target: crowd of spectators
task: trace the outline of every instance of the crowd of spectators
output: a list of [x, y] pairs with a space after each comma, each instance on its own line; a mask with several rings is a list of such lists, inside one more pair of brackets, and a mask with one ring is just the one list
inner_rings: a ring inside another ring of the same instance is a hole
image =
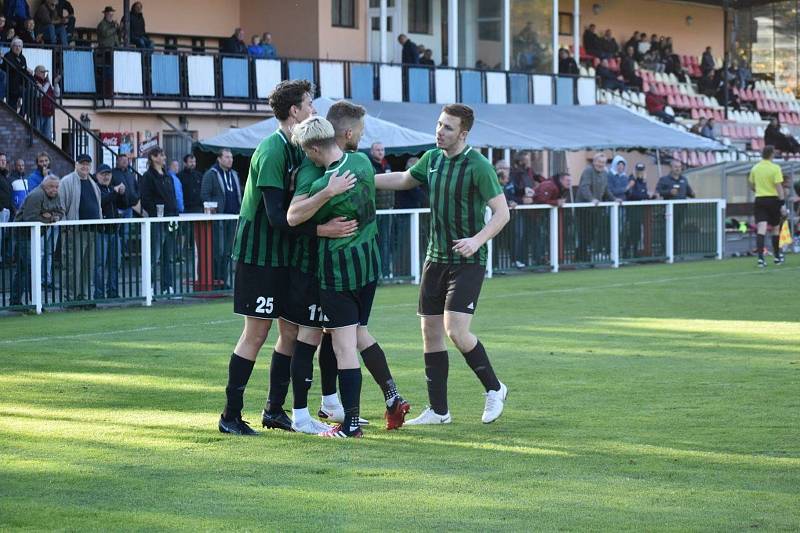
[[26, 44], [42, 44], [67, 46], [73, 37], [75, 25], [75, 12], [71, 3], [67, 0], [44, 0], [34, 12], [26, 0], [6, 0], [0, 19], [0, 43], [9, 43], [15, 38], [20, 38]]

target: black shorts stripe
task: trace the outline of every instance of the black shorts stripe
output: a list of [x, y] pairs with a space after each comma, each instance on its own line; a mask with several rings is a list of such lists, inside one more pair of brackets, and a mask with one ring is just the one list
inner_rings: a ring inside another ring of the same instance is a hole
[[248, 241], [251, 235], [250, 228], [250, 223], [248, 220], [242, 219], [241, 247], [240, 250], [244, 251], [241, 253], [239, 258], [242, 262], [249, 263], [253, 262], [252, 258], [250, 255], [251, 248]]
[[[479, 232], [476, 218], [476, 214], [471, 206], [475, 205], [475, 197], [477, 189], [477, 184], [474, 183], [471, 175], [470, 177], [470, 183], [467, 184], [468, 194], [467, 205], [470, 206], [468, 213], [467, 230], [470, 236], [474, 235]], [[467, 263], [479, 263], [481, 252], [479, 251], [471, 257], [473, 258], [462, 258], [462, 262]]]
[[324, 263], [325, 281], [325, 285], [329, 287], [335, 287], [335, 279], [332, 253], [329, 247], [330, 246], [328, 241], [324, 241], [321, 246], [324, 246]]
[[253, 223], [253, 231], [254, 241], [252, 247], [252, 254], [254, 258], [255, 262], [260, 262], [260, 243], [260, 238], [262, 229], [263, 215], [262, 217], [263, 210], [258, 210], [256, 213], [255, 219]]
[[351, 262], [353, 266], [356, 284], [362, 284], [364, 279], [362, 270], [361, 261], [358, 248], [349, 248], [351, 258]]
[[[476, 234], [472, 232], [466, 233], [464, 226], [463, 201], [463, 189], [465, 176], [468, 165], [466, 158], [459, 162], [459, 168], [455, 185], [454, 200], [455, 203], [454, 218], [456, 225], [456, 230], [460, 238], [470, 237]], [[463, 256], [459, 257], [463, 260]]]
[[[349, 286], [350, 280], [349, 273], [347, 267], [347, 259], [344, 250], [339, 250], [337, 256], [341, 279], [343, 288]], [[335, 283], [330, 286], [335, 286]]]

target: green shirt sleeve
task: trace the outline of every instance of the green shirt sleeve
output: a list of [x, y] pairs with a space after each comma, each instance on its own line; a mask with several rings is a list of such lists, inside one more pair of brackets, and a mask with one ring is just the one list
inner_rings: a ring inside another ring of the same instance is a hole
[[255, 166], [258, 172], [256, 182], [256, 187], [263, 188], [271, 187], [283, 190], [285, 187], [284, 175], [286, 168], [286, 151], [281, 140], [275, 138], [275, 133], [261, 143], [258, 149], [258, 156]]
[[294, 196], [305, 195], [309, 195], [313, 183], [322, 176], [323, 170], [315, 165], [308, 159], [306, 159], [298, 170], [295, 180], [296, 179]]
[[431, 161], [431, 155], [434, 150], [427, 150], [415, 165], [410, 170], [411, 176], [418, 181], [427, 184], [428, 182], [428, 177], [429, 165]]
[[494, 168], [488, 161], [484, 161], [477, 170], [475, 177], [475, 181], [479, 191], [482, 200], [487, 201], [503, 193], [502, 192], [497, 175]]

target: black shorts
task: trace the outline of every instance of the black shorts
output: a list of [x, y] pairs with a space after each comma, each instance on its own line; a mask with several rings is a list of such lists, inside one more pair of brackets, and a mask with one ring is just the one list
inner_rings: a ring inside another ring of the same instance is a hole
[[289, 278], [289, 269], [285, 267], [260, 266], [237, 262], [234, 281], [234, 313], [245, 316], [262, 319], [278, 319], [282, 314], [284, 309]]
[[285, 304], [282, 318], [296, 325], [315, 328], [323, 328], [322, 309], [320, 302], [319, 285], [316, 275], [303, 272], [299, 269], [291, 268], [289, 274], [289, 292]]
[[423, 267], [423, 272], [421, 278], [418, 312], [419, 316], [432, 316], [441, 315], [448, 311], [473, 314], [477, 306], [482, 284], [485, 274], [485, 266], [477, 264], [457, 264], [437, 263], [426, 261]]
[[777, 227], [781, 224], [781, 209], [783, 202], [777, 197], [756, 197], [754, 205], [755, 222], [767, 222], [769, 225]]
[[323, 324], [325, 328], [335, 329], [354, 325], [367, 326], [378, 281], [374, 281], [354, 291], [336, 291], [328, 289], [320, 289], [320, 299], [323, 310], [324, 308]]

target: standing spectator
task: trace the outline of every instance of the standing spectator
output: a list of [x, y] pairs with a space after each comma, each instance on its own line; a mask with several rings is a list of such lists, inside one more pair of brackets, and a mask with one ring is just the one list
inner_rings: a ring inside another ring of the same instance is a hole
[[643, 86], [643, 79], [636, 74], [636, 65], [633, 56], [633, 48], [629, 47], [624, 55], [623, 55], [620, 66], [620, 72], [625, 83], [628, 86], [636, 87], [637, 89], [642, 90]]
[[650, 199], [645, 178], [645, 171], [646, 167], [644, 163], [637, 163], [635, 166], [635, 174], [630, 178], [631, 182], [631, 185], [628, 189], [626, 195], [626, 200], [631, 201], [642, 201]]
[[247, 51], [249, 56], [257, 59], [263, 59], [265, 56], [265, 49], [261, 43], [261, 37], [258, 35], [253, 35], [251, 38], [251, 44], [247, 47]]
[[[636, 257], [640, 247], [644, 226], [645, 214], [650, 207], [637, 206], [639, 207], [626, 207], [623, 222], [622, 256], [628, 258]], [[637, 163], [635, 167], [635, 174], [630, 177], [630, 185], [626, 194], [626, 200], [630, 202], [643, 201], [650, 199], [645, 178], [645, 163]]]
[[420, 60], [417, 45], [404, 34], [400, 34], [398, 37], [398, 41], [402, 47], [402, 64], [414, 65], [419, 64]]
[[[121, 246], [119, 232], [119, 224], [111, 224], [107, 223], [98, 227], [95, 239], [94, 300], [106, 298], [119, 298], [118, 286], [119, 268], [121, 257]], [[98, 166], [95, 177], [100, 192], [102, 219], [114, 219], [119, 218], [119, 210], [125, 206], [125, 184], [112, 185], [112, 169], [106, 164]]]
[[596, 33], [596, 24], [590, 24], [584, 31], [582, 39], [583, 45], [586, 53], [592, 56], [600, 58], [602, 54], [601, 38]]
[[76, 19], [74, 9], [71, 3], [67, 0], [58, 0], [58, 11], [61, 15], [62, 19], [64, 22], [68, 42], [72, 42], [73, 38]]
[[240, 28], [236, 28], [232, 36], [225, 40], [224, 41], [221, 51], [223, 54], [238, 55], [248, 55], [248, 48], [245, 42], [245, 36], [244, 31]]
[[[138, 177], [132, 170], [129, 165], [130, 157], [126, 154], [117, 154], [115, 167], [112, 171], [112, 188], [124, 183], [125, 189], [125, 197], [118, 210], [118, 218], [129, 219], [134, 217], [134, 213], [141, 215], [141, 207]], [[132, 245], [134, 244], [131, 238], [133, 226], [130, 224], [122, 224], [120, 231], [120, 246], [122, 253], [127, 254], [132, 253]]]
[[4, 13], [7, 24], [9, 28], [21, 27], [27, 19], [30, 19], [31, 13], [29, 5], [26, 0], [5, 0], [5, 6]]
[[[146, 212], [148, 217], [157, 217], [161, 216], [172, 217], [179, 215], [173, 180], [168, 174], [165, 167], [166, 157], [163, 150], [157, 146], [148, 153], [148, 170], [142, 177], [140, 182], [141, 200], [142, 209]], [[152, 225], [153, 232], [152, 241], [152, 260], [154, 264], [160, 263], [160, 285], [161, 293], [174, 294], [173, 253], [175, 245], [174, 225], [155, 221]]]
[[6, 63], [7, 91], [7, 103], [14, 111], [21, 112], [22, 108], [25, 80], [25, 73], [29, 73], [26, 59], [22, 52], [23, 48], [23, 41], [19, 38], [14, 38], [11, 43], [11, 50], [5, 54], [4, 59]]
[[[382, 268], [382, 275], [389, 278], [393, 277], [394, 223], [394, 215], [377, 215], [378, 237]], [[383, 144], [375, 141], [370, 147], [370, 160], [376, 175], [392, 172], [385, 158], [385, 149]], [[376, 190], [375, 197], [375, 209], [393, 209], [395, 202], [395, 192], [390, 190]]]
[[579, 75], [579, 69], [574, 59], [570, 55], [568, 50], [562, 47], [559, 51], [559, 74], [574, 75]]
[[97, 32], [98, 48], [105, 49], [112, 49], [120, 46], [120, 26], [114, 19], [115, 9], [111, 6], [106, 6], [103, 12], [103, 18], [97, 26]]
[[695, 197], [694, 191], [691, 188], [686, 177], [682, 175], [683, 165], [681, 161], [674, 158], [671, 162], [671, 174], [661, 177], [658, 181], [656, 189], [663, 199], [668, 200], [680, 200]]
[[[241, 207], [242, 189], [238, 174], [233, 168], [233, 155], [229, 149], [221, 149], [216, 162], [203, 176], [201, 190], [201, 197], [204, 202], [216, 202], [217, 208], [216, 212], [221, 214], [238, 215]], [[215, 221], [213, 225], [213, 276], [215, 280], [223, 280], [223, 288], [230, 289], [229, 272], [230, 258], [236, 230], [236, 224], [231, 221]]]
[[[577, 218], [578, 236], [579, 244], [576, 259], [581, 262], [591, 262], [593, 253], [600, 252], [606, 241], [601, 234], [603, 226], [602, 218], [604, 214], [604, 209], [588, 208], [580, 208], [576, 214]], [[596, 205], [602, 201], [614, 201], [615, 197], [610, 192], [608, 186], [608, 172], [606, 168], [607, 157], [602, 153], [598, 153], [593, 156], [592, 163], [581, 173], [578, 192], [578, 202], [590, 202]]]
[[435, 63], [432, 57], [433, 51], [429, 48], [424, 51], [424, 54], [420, 60], [420, 64], [423, 65], [431, 66], [435, 66]]
[[559, 173], [550, 179], [542, 181], [535, 191], [534, 200], [534, 204], [547, 204], [556, 207], [562, 207], [570, 195], [572, 186], [572, 179], [569, 173]]
[[607, 29], [604, 33], [604, 35], [601, 41], [601, 48], [603, 57], [611, 58], [616, 56], [619, 52], [619, 45], [616, 40], [613, 36], [611, 29]]
[[178, 160], [172, 160], [169, 165], [167, 171], [173, 182], [173, 187], [175, 191], [176, 200], [179, 214], [184, 212], [185, 208], [183, 190], [181, 182], [178, 176], [180, 166]]
[[46, 176], [50, 174], [50, 159], [47, 153], [42, 151], [37, 154], [36, 162], [37, 166], [35, 170], [28, 175], [28, 186], [31, 191], [41, 184]]
[[44, 0], [37, 10], [34, 17], [35, 22], [36, 34], [44, 36], [44, 43], [51, 45], [59, 44], [62, 46], [68, 46], [68, 39], [64, 22], [60, 11], [57, 9], [56, 0]]
[[[57, 177], [50, 175], [28, 195], [17, 218], [20, 222], [38, 222], [49, 224], [57, 222], [64, 217], [64, 211], [58, 194], [59, 188], [59, 181]], [[10, 306], [21, 305], [21, 298], [23, 287], [29, 286], [30, 246], [26, 243], [21, 242], [15, 248], [17, 266], [12, 275]]]
[[715, 69], [715, 61], [714, 57], [712, 53], [712, 49], [709, 45], [702, 54], [700, 68], [704, 76], [708, 73], [712, 73]]
[[639, 62], [643, 59], [645, 54], [649, 51], [651, 45], [649, 40], [648, 42], [647, 36], [643, 31], [640, 35], [636, 50], [637, 54], [636, 58]]
[[609, 63], [607, 59], [602, 59], [600, 64], [596, 67], [596, 75], [600, 80], [601, 87], [605, 89], [616, 90], [625, 90], [625, 87], [622, 76], [614, 73], [609, 67]]
[[11, 184], [12, 193], [13, 215], [15, 215], [20, 209], [31, 189], [28, 182], [28, 179], [25, 173], [25, 162], [23, 158], [19, 158], [15, 161], [15, 165], [14, 169], [9, 177]]
[[[86, 300], [89, 295], [89, 282], [91, 275], [91, 260], [95, 239], [95, 227], [88, 225], [80, 226], [67, 226], [63, 228], [64, 239], [61, 245], [65, 255], [62, 267], [70, 274], [66, 277], [68, 301]], [[75, 171], [65, 176], [59, 184], [59, 194], [65, 213], [66, 220], [101, 220], [101, 191], [90, 175], [92, 159], [89, 155], [81, 154], [76, 161]]]
[[700, 135], [707, 138], [714, 140], [715, 138], [714, 132], [714, 128], [715, 122], [713, 117], [709, 118], [701, 130]]
[[634, 48], [634, 50], [638, 47], [639, 39], [640, 32], [635, 30], [632, 36], [625, 44], [623, 48], [625, 51], [629, 48]]
[[[153, 43], [147, 34], [145, 20], [143, 16], [143, 7], [141, 2], [137, 1], [132, 6], [129, 14], [130, 18], [130, 43], [139, 48], [148, 49], [153, 49]], [[123, 17], [122, 26], [125, 27], [125, 20]]]
[[186, 154], [183, 159], [184, 165], [183, 169], [178, 175], [183, 193], [184, 208], [184, 212], [189, 213], [203, 213], [203, 201], [201, 193], [203, 178], [203, 174], [196, 170], [196, 158], [191, 154]]
[[666, 98], [663, 96], [655, 94], [652, 90], [647, 92], [645, 99], [645, 106], [650, 114], [658, 118], [667, 124], [673, 123], [675, 119], [665, 111], [667, 102]]
[[[0, 223], [6, 223], [10, 221], [14, 212], [14, 207], [12, 199], [12, 194], [11, 183], [8, 176], [8, 161], [5, 153], [0, 152]], [[4, 232], [0, 230], [0, 264], [6, 263], [10, 258], [10, 241], [4, 238]]]
[[30, 18], [24, 22], [23, 26], [17, 29], [17, 34], [24, 44], [44, 44], [44, 35], [37, 35], [35, 31], [35, 23], [34, 19]]
[[[511, 170], [510, 177], [515, 193], [515, 201], [517, 205], [533, 205], [534, 190], [536, 185], [532, 168], [532, 157], [530, 151], [522, 151], [515, 156], [514, 166]], [[513, 232], [514, 237], [512, 255], [514, 259], [513, 264], [517, 269], [527, 267], [528, 251], [527, 243], [525, 239], [525, 215], [518, 215], [514, 217]]]
[[53, 123], [55, 112], [55, 99], [61, 97], [61, 91], [59, 85], [61, 79], [61, 75], [56, 75], [51, 83], [48, 72], [43, 65], [38, 65], [34, 71], [34, 81], [38, 90], [34, 94], [32, 100], [33, 104], [32, 117], [38, 131], [47, 139], [53, 141]]
[[272, 34], [269, 32], [264, 32], [262, 36], [261, 46], [264, 50], [264, 54], [263, 57], [267, 59], [278, 59], [277, 48], [272, 44]]
[[513, 184], [510, 179], [510, 167], [508, 162], [504, 159], [500, 159], [495, 164], [495, 170], [506, 200], [509, 209], [514, 209], [517, 205], [515, 199], [515, 189]]
[[0, 13], [0, 44], [5, 44], [7, 41], [7, 35], [9, 30], [9, 26], [6, 21], [6, 17]]
[[627, 192], [632, 186], [631, 177], [626, 174], [627, 162], [624, 157], [617, 155], [612, 160], [611, 168], [608, 174], [608, 189], [611, 195], [616, 199], [621, 201], [626, 199]]
[[745, 89], [752, 85], [752, 71], [749, 67], [747, 62], [745, 59], [741, 58], [738, 63], [738, 68], [736, 72], [737, 80], [737, 86], [741, 89]]

